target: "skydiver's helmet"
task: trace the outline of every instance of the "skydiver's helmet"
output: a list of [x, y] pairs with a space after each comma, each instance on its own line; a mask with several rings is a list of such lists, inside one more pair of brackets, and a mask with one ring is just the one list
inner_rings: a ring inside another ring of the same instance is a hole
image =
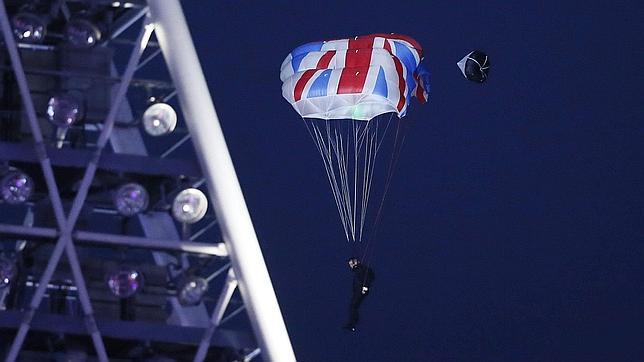
[[358, 258], [354, 257], [350, 257], [348, 260], [349, 267], [352, 269], [356, 268], [360, 263], [360, 261]]

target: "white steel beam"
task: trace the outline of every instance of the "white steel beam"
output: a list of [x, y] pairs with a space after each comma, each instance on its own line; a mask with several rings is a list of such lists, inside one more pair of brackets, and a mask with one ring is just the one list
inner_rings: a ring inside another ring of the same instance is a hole
[[155, 31], [170, 74], [177, 90], [182, 110], [207, 182], [209, 191], [231, 259], [232, 265], [256, 336], [265, 360], [284, 362], [295, 361], [295, 357], [259, 244], [214, 107], [179, 0], [148, 0], [150, 14], [155, 24]]
[[[101, 244], [107, 246], [127, 246], [145, 249], [172, 251], [216, 256], [222, 258], [227, 256], [226, 247], [224, 243], [218, 242], [209, 243], [182, 241], [177, 238], [173, 239], [166, 237], [162, 238], [144, 237], [81, 231], [74, 231], [72, 234], [73, 240], [78, 243], [93, 244]], [[0, 235], [9, 235], [21, 238], [32, 238], [54, 239], [60, 236], [57, 229], [30, 226], [6, 224], [0, 223]]]

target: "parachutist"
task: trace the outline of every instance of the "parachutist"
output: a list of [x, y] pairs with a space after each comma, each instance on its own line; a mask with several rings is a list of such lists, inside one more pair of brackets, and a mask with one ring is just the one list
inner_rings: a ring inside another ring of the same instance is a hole
[[348, 260], [348, 264], [353, 274], [352, 296], [349, 309], [349, 320], [343, 328], [354, 332], [359, 319], [359, 314], [358, 310], [363, 301], [369, 293], [372, 283], [375, 279], [375, 274], [371, 268], [362, 264], [359, 259], [352, 257]]
[[457, 63], [458, 66], [465, 78], [473, 82], [482, 83], [487, 79], [491, 63], [488, 56], [480, 50], [473, 50]]

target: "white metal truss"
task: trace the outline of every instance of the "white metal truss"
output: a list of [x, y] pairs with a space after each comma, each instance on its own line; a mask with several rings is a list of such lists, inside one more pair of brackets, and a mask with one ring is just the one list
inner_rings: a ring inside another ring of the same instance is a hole
[[219, 122], [179, 0], [149, 0], [150, 13], [156, 27], [156, 35], [171, 76], [176, 87], [183, 113], [195, 146], [228, 250], [239, 285], [254, 331], [265, 357], [271, 361], [294, 361], [295, 358], [281, 313], [253, 226]]

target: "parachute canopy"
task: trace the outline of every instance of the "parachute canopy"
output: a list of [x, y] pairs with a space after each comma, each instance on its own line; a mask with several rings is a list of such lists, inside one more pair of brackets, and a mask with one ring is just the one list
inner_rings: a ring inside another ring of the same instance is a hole
[[281, 67], [282, 95], [292, 105], [302, 118], [333, 119], [350, 119], [366, 121], [382, 114], [393, 112], [400, 118], [404, 116], [412, 97], [416, 97], [422, 104], [428, 100], [429, 84], [429, 72], [422, 62], [423, 58], [423, 50], [419, 43], [409, 36], [394, 34], [373, 34], [346, 39], [323, 41], [308, 43], [296, 48], [286, 57]]
[[491, 63], [490, 63], [489, 58], [485, 53], [479, 50], [474, 50], [461, 59], [457, 64], [457, 65], [463, 74], [465, 78], [473, 82], [482, 83], [487, 79]]

